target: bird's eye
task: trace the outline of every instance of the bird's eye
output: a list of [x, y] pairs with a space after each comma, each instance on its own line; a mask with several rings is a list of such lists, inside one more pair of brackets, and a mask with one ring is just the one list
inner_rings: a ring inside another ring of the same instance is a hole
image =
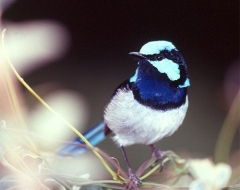
[[164, 59], [164, 55], [162, 54], [158, 54], [155, 56], [155, 60], [160, 61]]

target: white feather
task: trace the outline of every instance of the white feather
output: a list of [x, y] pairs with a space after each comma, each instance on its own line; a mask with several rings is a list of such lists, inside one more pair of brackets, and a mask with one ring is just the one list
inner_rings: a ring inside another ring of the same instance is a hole
[[183, 121], [185, 117], [188, 106], [188, 97], [186, 97], [186, 103], [179, 108], [167, 111], [154, 110], [141, 104], [134, 99], [132, 91], [119, 90], [107, 106], [105, 110], [104, 119], [107, 125], [112, 131], [115, 135], [113, 138], [118, 146], [128, 146], [134, 144], [152, 144], [158, 141], [164, 137], [169, 136], [176, 131]]

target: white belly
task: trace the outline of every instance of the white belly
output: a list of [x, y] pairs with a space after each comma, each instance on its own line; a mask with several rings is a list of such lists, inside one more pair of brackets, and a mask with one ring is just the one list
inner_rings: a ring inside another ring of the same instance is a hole
[[182, 123], [185, 117], [188, 105], [188, 97], [186, 97], [186, 103], [176, 110], [164, 111], [154, 110], [150, 108], [144, 106], [139, 103], [135, 100], [131, 91], [127, 91], [121, 90], [115, 95], [111, 101], [107, 106], [105, 110], [104, 118], [105, 122], [115, 135], [113, 138], [118, 146], [128, 146], [134, 144], [152, 144], [158, 141], [164, 137], [170, 135], [177, 130]]

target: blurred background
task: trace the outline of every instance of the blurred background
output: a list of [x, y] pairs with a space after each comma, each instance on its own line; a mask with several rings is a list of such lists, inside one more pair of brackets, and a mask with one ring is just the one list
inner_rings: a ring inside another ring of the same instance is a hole
[[[67, 1], [60, 0], [56, 1], [46, 0], [18, 0], [3, 10], [2, 19], [5, 23], [16, 25], [23, 23], [45, 21], [49, 23], [56, 23], [61, 26], [61, 34], [57, 41], [57, 47], [64, 45], [66, 50], [56, 49], [61, 55], [54, 59], [44, 59], [39, 61], [41, 66], [34, 67], [29, 64], [32, 69], [22, 73], [26, 82], [32, 87], [45, 99], [51, 95], [51, 97], [58, 92], [67, 91], [74, 96], [63, 96], [60, 103], [69, 105], [74, 107], [65, 110], [64, 116], [68, 117], [74, 115], [75, 117], [73, 124], [82, 132], [101, 120], [104, 108], [107, 103], [113, 91], [121, 82], [134, 74], [137, 63], [127, 54], [132, 51], [139, 51], [142, 45], [149, 41], [158, 40], [169, 40], [177, 47], [184, 57], [188, 67], [191, 85], [189, 89], [189, 109], [184, 123], [175, 134], [160, 141], [157, 145], [161, 150], [172, 150], [187, 157], [209, 157], [213, 156], [218, 135], [229, 107], [239, 88], [239, 78], [240, 74], [239, 61], [239, 1], [235, 0], [229, 1], [172, 1], [162, 0], [150, 1], [146, 0], [138, 1], [134, 0], [128, 1], [105, 1], [95, 0], [81, 1], [75, 0]], [[147, 146], [135, 145], [126, 149], [134, 168], [144, 161], [150, 156], [150, 151]], [[122, 161], [120, 152], [109, 138], [99, 145], [102, 150]], [[21, 86], [28, 112], [32, 113], [39, 103]], [[233, 141], [232, 152], [238, 151], [240, 144], [239, 129]], [[68, 140], [74, 137], [74, 133], [65, 127], [67, 132], [58, 140]], [[59, 34], [58, 30], [48, 34], [47, 30], [43, 33], [51, 39]], [[32, 45], [37, 46], [39, 37], [37, 36], [29, 41]], [[21, 43], [23, 49], [19, 49], [19, 53], [26, 53], [24, 48], [26, 44]], [[22, 37], [20, 32], [13, 32], [14, 36]], [[72, 103], [73, 99], [79, 99], [79, 104]], [[49, 131], [52, 125], [43, 124]], [[27, 36], [32, 31], [26, 30]], [[30, 62], [35, 62], [34, 56]], [[31, 121], [32, 125], [37, 124]], [[54, 130], [58, 130], [57, 125]]]

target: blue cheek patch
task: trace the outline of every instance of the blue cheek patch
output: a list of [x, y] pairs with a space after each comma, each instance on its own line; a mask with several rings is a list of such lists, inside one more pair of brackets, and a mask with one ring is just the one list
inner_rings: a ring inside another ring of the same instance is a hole
[[134, 76], [133, 75], [130, 79], [130, 82], [135, 82], [137, 78], [138, 73], [138, 69], [136, 69]]
[[179, 65], [171, 60], [165, 58], [161, 61], [150, 61], [151, 64], [161, 73], [165, 73], [171, 81], [174, 81], [179, 79], [180, 78], [180, 74]]
[[183, 85], [180, 85], [177, 87], [182, 88], [190, 86], [190, 80], [187, 78], [184, 83]]

